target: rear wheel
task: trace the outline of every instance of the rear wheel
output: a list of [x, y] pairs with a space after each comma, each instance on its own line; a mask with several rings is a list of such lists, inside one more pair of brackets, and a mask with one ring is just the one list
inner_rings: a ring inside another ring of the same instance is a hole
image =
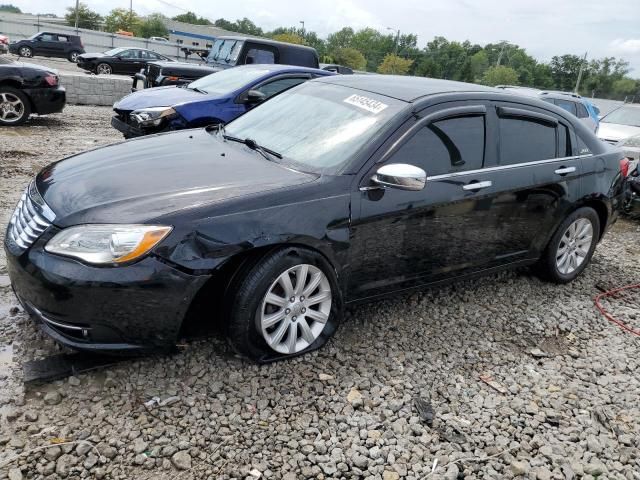
[[23, 124], [28, 118], [31, 112], [30, 103], [28, 97], [20, 90], [10, 87], [2, 86], [0, 89], [0, 125], [13, 126]]
[[228, 306], [227, 336], [234, 349], [251, 359], [262, 362], [299, 355], [319, 348], [332, 336], [338, 326], [341, 309], [341, 300], [333, 269], [321, 255], [309, 250], [297, 248], [285, 248], [269, 255], [251, 267], [247, 267], [234, 286], [235, 291]]
[[567, 283], [579, 276], [589, 263], [592, 257], [599, 239], [600, 225], [599, 217], [596, 211], [589, 207], [582, 207], [570, 214], [557, 229], [538, 264], [538, 269], [544, 278], [557, 283]]
[[78, 58], [80, 54], [81, 53], [77, 51], [73, 51], [69, 53], [68, 58], [69, 61], [75, 63], [77, 63]]
[[33, 49], [27, 46], [21, 46], [18, 51], [19, 55], [20, 56], [29, 58], [33, 57]]
[[109, 64], [105, 63], [99, 63], [96, 68], [96, 73], [100, 75], [101, 74], [108, 75], [112, 74], [112, 68]]

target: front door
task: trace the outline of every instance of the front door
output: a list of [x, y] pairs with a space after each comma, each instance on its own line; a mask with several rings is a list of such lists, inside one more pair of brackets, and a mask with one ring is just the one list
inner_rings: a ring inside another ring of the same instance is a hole
[[383, 294], [393, 290], [408, 288], [483, 269], [496, 255], [496, 220], [491, 207], [495, 193], [483, 171], [484, 161], [494, 161], [495, 149], [493, 142], [484, 142], [492, 134], [488, 129], [486, 104], [482, 102], [456, 102], [430, 108], [421, 113], [420, 126], [410, 138], [406, 138], [389, 158], [377, 164], [363, 176], [361, 186], [368, 186], [368, 180], [382, 164], [404, 163], [422, 168], [427, 174], [426, 187], [421, 191], [405, 191], [393, 188], [361, 191], [356, 195], [351, 238], [352, 249], [349, 288], [349, 299], [358, 299]]

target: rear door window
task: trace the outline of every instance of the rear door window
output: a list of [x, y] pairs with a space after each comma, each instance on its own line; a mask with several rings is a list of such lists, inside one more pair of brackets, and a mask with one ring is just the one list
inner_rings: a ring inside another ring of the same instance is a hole
[[255, 89], [265, 94], [267, 98], [277, 94], [292, 87], [304, 82], [304, 81], [308, 80], [308, 77], [293, 77], [289, 78], [283, 78], [275, 80], [271, 82], [266, 83]]
[[421, 129], [401, 147], [393, 156], [389, 163], [406, 163], [418, 166], [426, 171], [428, 176], [432, 176], [456, 172], [480, 169], [483, 165], [485, 141], [485, 119], [483, 115], [477, 115], [445, 119], [434, 122]]
[[555, 99], [555, 104], [560, 107], [576, 116], [577, 116], [576, 103], [571, 101], [559, 99]]
[[65, 43], [69, 41], [69, 38], [65, 36], [58, 35], [57, 37], [57, 41], [60, 42], [65, 42]]
[[508, 165], [556, 158], [556, 127], [534, 118], [499, 118], [499, 137], [500, 165]]

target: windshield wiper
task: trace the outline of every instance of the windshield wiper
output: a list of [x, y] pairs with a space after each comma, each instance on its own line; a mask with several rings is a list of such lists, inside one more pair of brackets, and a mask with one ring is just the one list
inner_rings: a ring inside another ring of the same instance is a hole
[[196, 93], [208, 94], [208, 92], [204, 90], [197, 87], [193, 87], [187, 86], [187, 89], [192, 90], [198, 92]]
[[244, 144], [249, 148], [258, 152], [264, 156], [266, 160], [271, 160], [267, 154], [275, 157], [279, 159], [283, 158], [281, 154], [265, 147], [261, 146], [253, 140], [249, 138], [243, 139], [236, 137], [228, 135], [223, 134], [223, 138], [226, 140], [232, 141]]

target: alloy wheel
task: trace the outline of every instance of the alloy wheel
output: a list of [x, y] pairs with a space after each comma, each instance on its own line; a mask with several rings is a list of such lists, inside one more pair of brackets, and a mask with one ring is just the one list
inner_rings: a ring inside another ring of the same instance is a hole
[[288, 269], [279, 276], [269, 288], [262, 302], [259, 314], [259, 324], [263, 337], [271, 349], [284, 354], [292, 354], [300, 352], [313, 344], [323, 331], [331, 313], [332, 295], [330, 283], [323, 271], [314, 265], [306, 264], [300, 264]]
[[592, 223], [586, 218], [579, 218], [571, 223], [562, 236], [560, 240], [556, 254], [556, 267], [561, 274], [566, 275], [570, 274], [580, 267], [587, 257], [592, 245], [594, 235]]
[[21, 99], [14, 94], [4, 92], [6, 93], [0, 93], [0, 119], [5, 123], [15, 123], [21, 120], [25, 112], [25, 106]]
[[70, 61], [76, 63], [77, 63], [78, 56], [79, 56], [78, 52], [72, 52], [70, 55]]
[[108, 75], [112, 73], [112, 71], [111, 67], [107, 64], [99, 64], [97, 67], [97, 73], [100, 74]]
[[30, 48], [26, 47], [22, 47], [19, 51], [20, 56], [26, 57], [30, 57], [32, 56], [32, 52]]

